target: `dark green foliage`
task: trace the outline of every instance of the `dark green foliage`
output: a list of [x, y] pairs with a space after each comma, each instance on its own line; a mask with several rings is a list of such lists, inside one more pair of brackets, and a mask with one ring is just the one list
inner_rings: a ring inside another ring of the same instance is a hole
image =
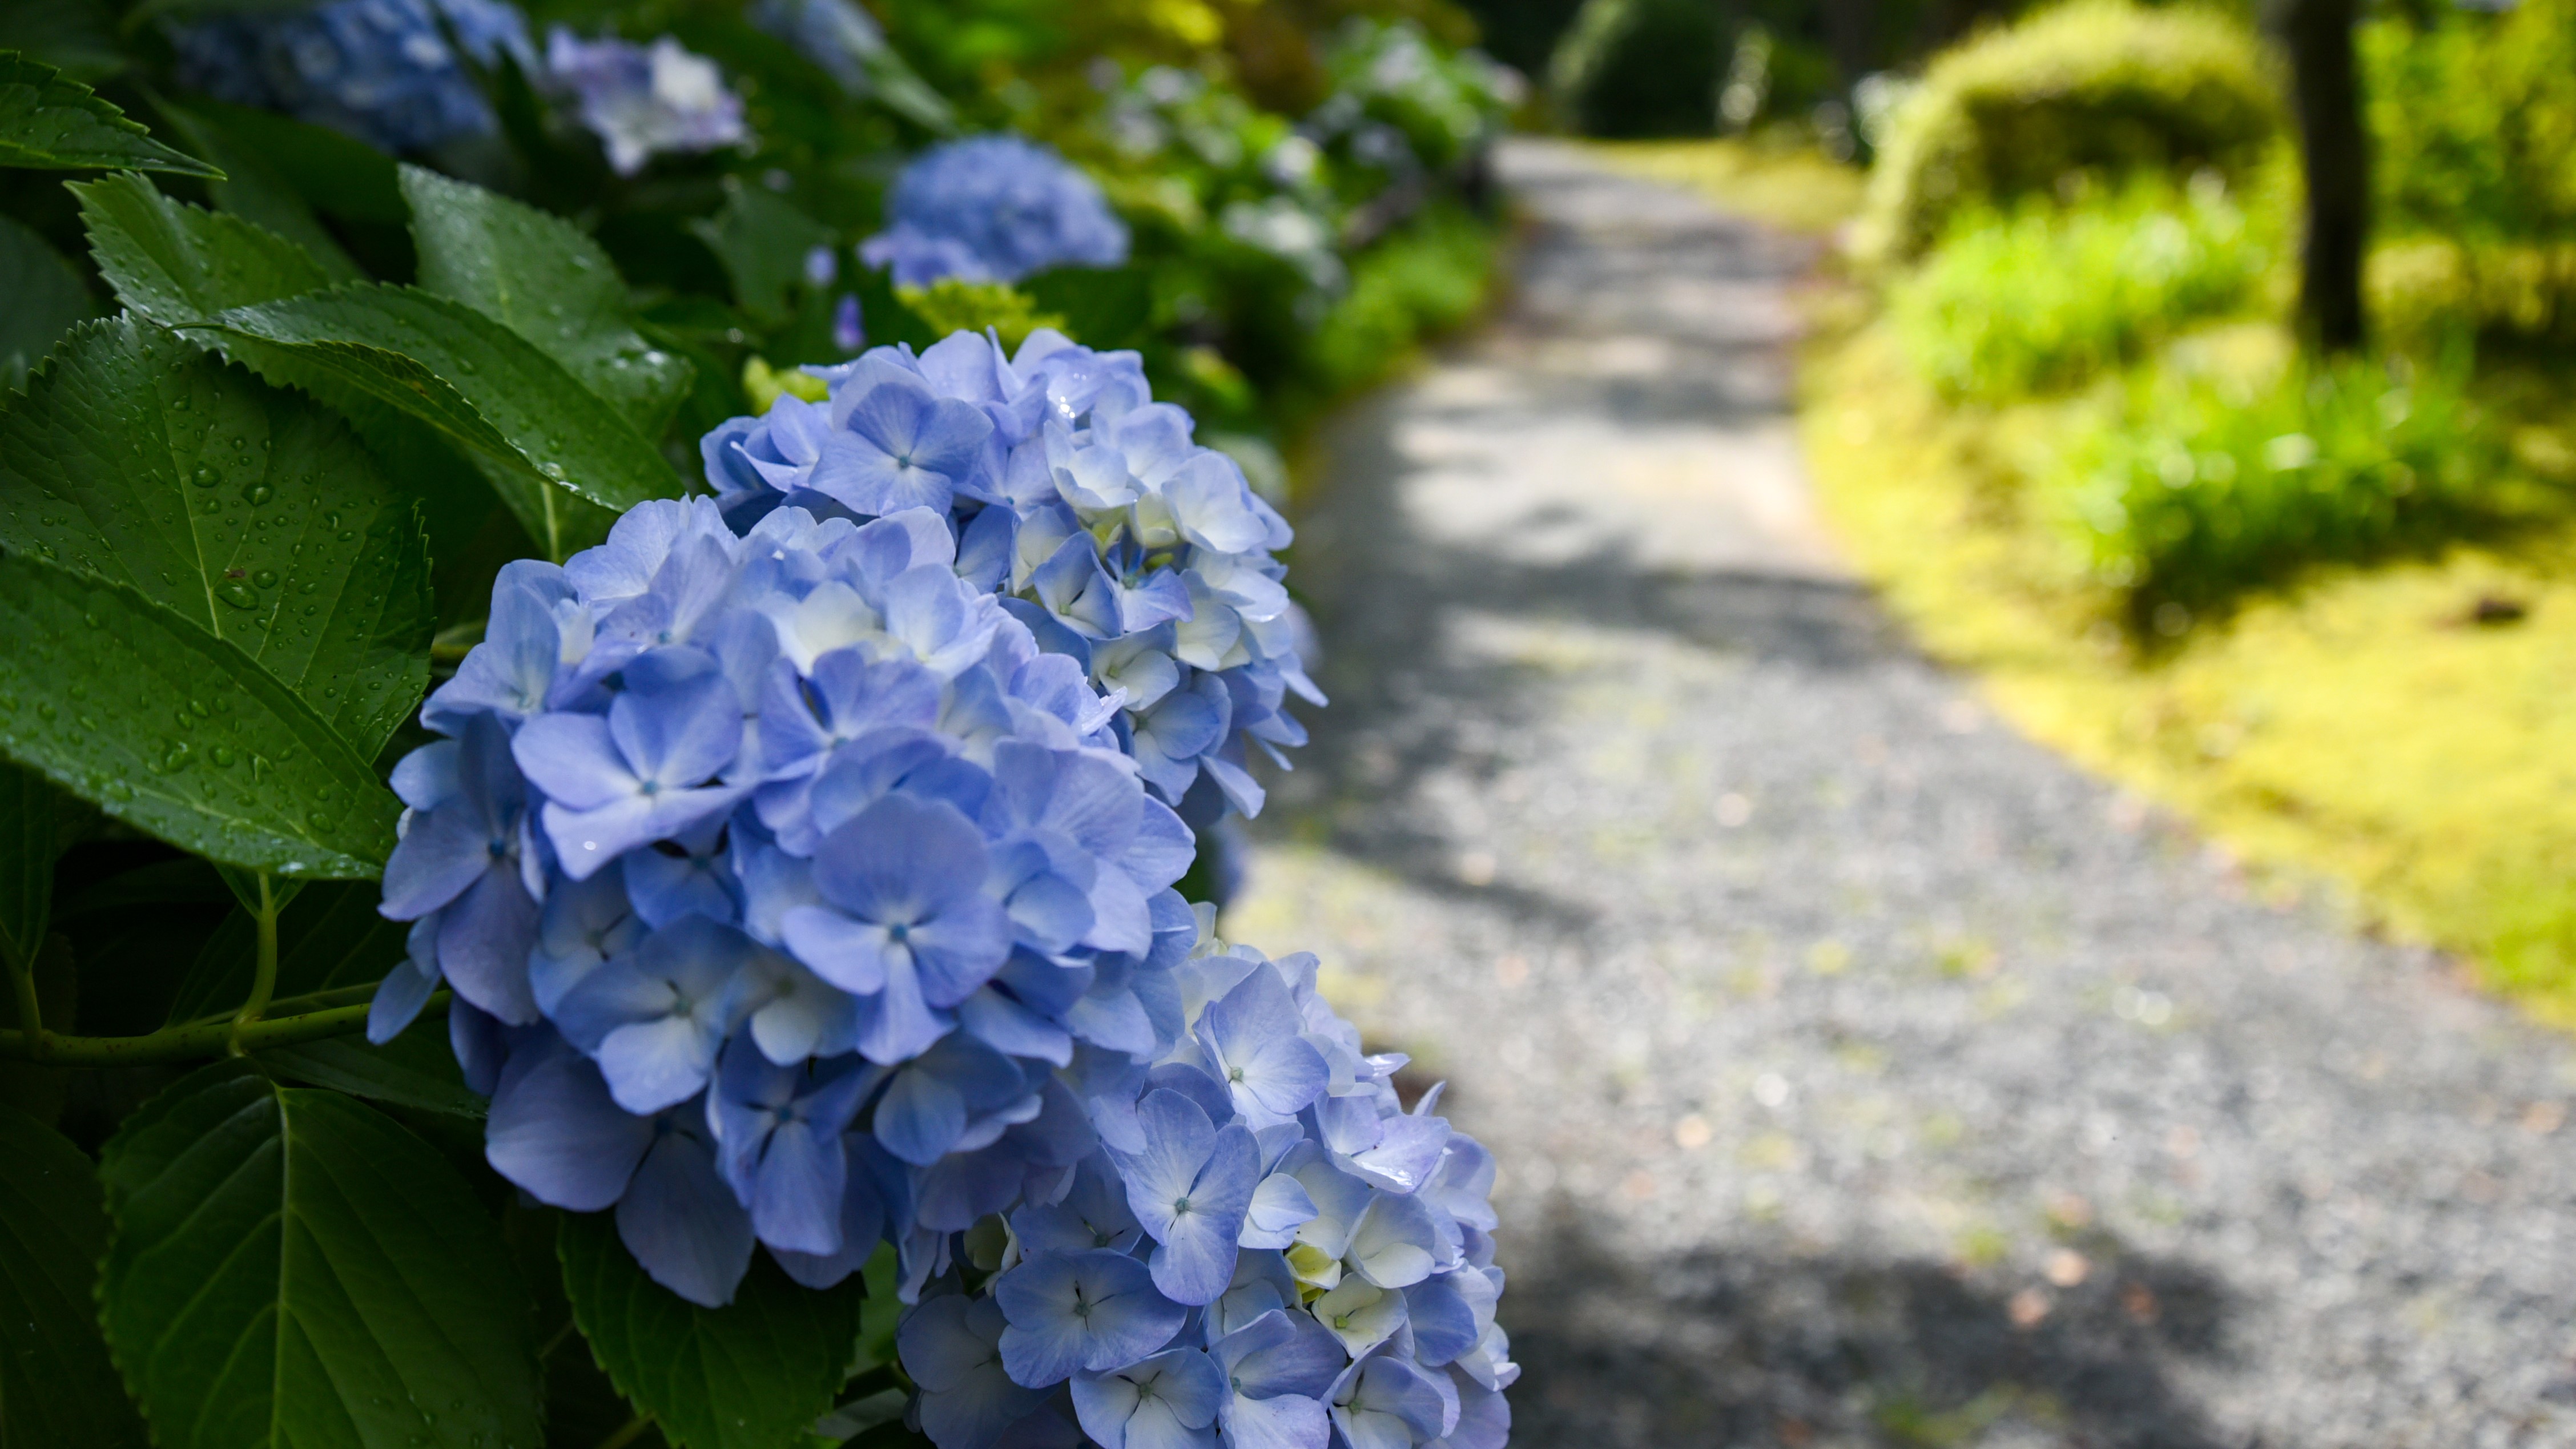
[[[276, 991], [281, 998], [371, 985], [404, 956], [406, 925], [386, 920], [374, 909], [381, 895], [372, 882], [317, 883], [299, 892], [280, 915]], [[251, 988], [254, 965], [254, 924], [249, 912], [238, 908], [205, 940], [178, 987], [167, 1013], [171, 1025], [218, 1015], [240, 1002]]]
[[102, 1172], [115, 1225], [99, 1291], [106, 1334], [125, 1377], [165, 1449], [231, 1449], [282, 1443], [392, 1442], [460, 1449], [537, 1442], [538, 1405], [531, 1309], [492, 1220], [438, 1153], [384, 1115], [337, 1092], [279, 1087], [240, 1063], [219, 1063], [192, 1075], [146, 1108], [105, 1149]]
[[1530, 76], [1544, 75], [1553, 50], [1581, 7], [1580, 0], [1469, 0], [1463, 7], [1477, 20], [1481, 45], [1496, 58]]
[[716, 256], [729, 280], [735, 304], [764, 323], [777, 326], [789, 317], [794, 295], [804, 287], [807, 256], [817, 248], [830, 249], [836, 240], [835, 232], [766, 188], [731, 181], [725, 188], [725, 205], [713, 217], [692, 222], [690, 229]]
[[[285, 239], [241, 221], [162, 199], [136, 178], [113, 178], [83, 190], [84, 211], [102, 269], [128, 306], [258, 369], [273, 381], [302, 387], [338, 404], [361, 398], [425, 425], [475, 459], [530, 535], [564, 553], [577, 539], [604, 532], [606, 512], [680, 491], [669, 465], [619, 411], [521, 334], [484, 313], [421, 289], [367, 284], [329, 288], [320, 268]], [[621, 340], [598, 341], [595, 310], [566, 346], [612, 375]], [[659, 362], [646, 368], [656, 379], [626, 395], [630, 405], [648, 413], [668, 406], [657, 393], [685, 375]], [[573, 269], [570, 262], [541, 254], [520, 269]], [[472, 224], [449, 223], [446, 244]]]
[[[473, 1118], [486, 1116], [487, 1100], [466, 1086], [446, 1033], [434, 1022], [415, 1026], [381, 1047], [358, 1037], [342, 1037], [254, 1053], [254, 1061], [262, 1071], [280, 1077], [419, 1110]], [[381, 976], [387, 965], [378, 961], [372, 975]]]
[[37, 772], [0, 760], [0, 964], [14, 971], [30, 970], [49, 930], [55, 865], [59, 852], [57, 793]]
[[219, 210], [239, 217], [291, 241], [334, 281], [359, 280], [367, 273], [343, 247], [291, 180], [256, 146], [204, 116], [165, 100], [158, 107], [163, 119], [197, 151], [216, 159], [226, 173], [224, 180], [208, 183], [208, 193]]
[[560, 546], [571, 537], [563, 492], [613, 513], [650, 498], [678, 495], [682, 486], [666, 459], [607, 402], [586, 389], [559, 363], [483, 313], [420, 290], [361, 284], [227, 311], [190, 329], [259, 367], [277, 359], [409, 413], [472, 452], [532, 535]]
[[213, 213], [170, 200], [142, 177], [126, 174], [74, 186], [97, 266], [126, 306], [144, 316], [171, 326], [205, 320], [231, 307], [278, 299], [328, 285], [335, 279], [292, 241], [233, 215]]
[[648, 1279], [619, 1242], [611, 1214], [565, 1216], [558, 1241], [565, 1286], [576, 1319], [602, 1367], [627, 1399], [655, 1417], [666, 1436], [687, 1449], [777, 1449], [831, 1408], [857, 1354], [864, 1285], [857, 1276], [820, 1293], [797, 1286], [764, 1255], [757, 1255], [728, 1307], [711, 1310], [688, 1303]]
[[[411, 713], [427, 684], [430, 605], [425, 547], [410, 504], [394, 493], [348, 428], [312, 401], [269, 387], [242, 369], [228, 367], [171, 334], [128, 318], [85, 328], [0, 423], [0, 545], [125, 584], [248, 657], [303, 698], [367, 759]], [[117, 438], [152, 441], [117, 449]]]
[[95, 1171], [89, 1159], [60, 1135], [7, 1106], [0, 1109], [0, 1210], [0, 1280], [9, 1310], [0, 1314], [0, 1444], [78, 1446], [84, 1449], [140, 1449], [146, 1441], [142, 1425], [125, 1399], [98, 1326], [91, 1293], [110, 1232]]
[[95, 314], [95, 302], [86, 283], [75, 269], [38, 234], [4, 215], [0, 215], [0, 295], [9, 301], [0, 311], [0, 392], [24, 388], [26, 376], [71, 326]]
[[346, 879], [373, 878], [392, 845], [396, 803], [368, 763], [317, 713], [247, 655], [132, 591], [21, 555], [0, 553], [0, 752], [41, 770], [58, 785], [96, 801], [109, 815], [211, 859], [284, 874]]
[[1716, 6], [1694, 0], [1585, 0], [1550, 59], [1547, 79], [1552, 101], [1561, 120], [1585, 135], [1607, 137], [1706, 135], [1715, 128], [1717, 91], [1729, 39], [1721, 33]]
[[2008, 205], [2024, 196], [2053, 192], [2070, 173], [2091, 171], [2115, 182], [2136, 171], [2163, 171], [2178, 181], [2206, 166], [2241, 186], [2282, 126], [2277, 84], [2250, 32], [2210, 10], [2136, 8], [2120, 0], [2080, 0], [1943, 54], [1897, 113], [1881, 146], [1859, 243], [1865, 254], [1909, 259], [1937, 239], [1953, 210], [1979, 204]]
[[83, 85], [63, 76], [57, 69], [9, 51], [0, 51], [0, 166], [60, 170], [126, 168], [203, 177], [220, 177], [219, 170], [151, 139], [146, 129]]
[[1062, 316], [1067, 334], [1086, 345], [1103, 350], [1137, 346], [1147, 339], [1152, 320], [1151, 276], [1141, 267], [1125, 267], [1112, 269], [1057, 268], [1027, 279], [1020, 288], [1031, 300], [1037, 313]]

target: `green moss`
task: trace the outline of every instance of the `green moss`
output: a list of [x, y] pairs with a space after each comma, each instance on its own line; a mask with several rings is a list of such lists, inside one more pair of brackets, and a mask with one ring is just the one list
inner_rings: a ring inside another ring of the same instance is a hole
[[[1817, 348], [1807, 372], [1802, 436], [1825, 509], [1859, 565], [1932, 653], [1978, 673], [1992, 702], [2032, 736], [2186, 816], [2289, 893], [2318, 883], [2363, 920], [2468, 957], [2483, 982], [2558, 1024], [2576, 1026], [2576, 709], [2576, 527], [2535, 527], [2512, 548], [2458, 548], [2432, 559], [2315, 575], [2297, 593], [2255, 600], [2222, 627], [2197, 627], [2172, 650], [2141, 657], [2104, 618], [2081, 551], [2032, 504], [2027, 475], [2084, 400], [2027, 403], [1990, 412], [1955, 413], [1913, 372], [1886, 328], [1870, 324]], [[2524, 459], [2567, 452], [2564, 437], [2526, 423], [2516, 439]], [[2535, 384], [2564, 417], [2565, 382]]]

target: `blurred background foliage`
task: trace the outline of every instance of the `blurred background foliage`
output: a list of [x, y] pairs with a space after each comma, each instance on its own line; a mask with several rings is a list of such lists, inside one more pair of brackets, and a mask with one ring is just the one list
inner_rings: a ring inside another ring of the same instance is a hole
[[[2454, 949], [2545, 1016], [2576, 1025], [2576, 721], [2562, 705], [2576, 652], [2576, 20], [2572, 0], [2375, 0], [2339, 14], [2307, 0], [2199, 5], [2090, 0], [1977, 6], [1498, 0], [1480, 9], [1498, 53], [1539, 70], [1547, 122], [1600, 140], [1603, 158], [1827, 240], [1802, 425], [1822, 498], [1861, 566], [1935, 653], [1969, 667], [2031, 732], [2190, 816], [2292, 893], [2319, 882], [2369, 922]], [[2347, 242], [2360, 337], [2318, 326], [2313, 292]], [[2348, 167], [2316, 149], [2338, 42], [2349, 42]]]
[[[571, 218], [603, 247], [633, 291], [651, 339], [696, 363], [694, 388], [662, 441], [685, 475], [702, 431], [773, 396], [784, 369], [848, 356], [834, 319], [857, 298], [868, 342], [925, 341], [952, 326], [1060, 327], [1091, 344], [1143, 348], [1159, 391], [1188, 407], [1265, 487], [1282, 487], [1284, 444], [1321, 403], [1394, 367], [1421, 338], [1465, 320], [1483, 298], [1500, 227], [1483, 155], [1523, 92], [1517, 75], [1474, 50], [1476, 22], [1448, 0], [878, 0], [535, 0], [523, 7], [537, 51], [554, 28], [645, 41], [664, 34], [713, 63], [743, 104], [744, 145], [658, 157], [622, 175], [569, 111], [566, 97], [508, 53], [472, 70], [498, 125], [404, 153], [412, 159]], [[240, 8], [217, 0], [130, 7], [107, 0], [0, 5], [0, 45], [63, 68], [229, 175], [169, 189], [294, 238], [343, 278], [409, 282], [413, 264], [391, 155], [333, 129], [191, 91], [174, 57], [171, 27]], [[854, 244], [881, 228], [888, 185], [907, 158], [941, 139], [1004, 129], [1044, 139], [1098, 179], [1135, 240], [1128, 264], [1103, 276], [1062, 268], [1013, 285], [957, 283], [903, 296], [855, 259]], [[42, 172], [0, 174], [0, 279], [21, 302], [0, 334], [0, 381], [21, 378], [67, 325], [105, 306], [70, 197]], [[479, 551], [492, 563], [521, 549], [524, 540], [497, 536]]]
[[[2545, 1017], [2576, 1026], [2576, 719], [2562, 704], [2576, 665], [2576, 126], [2576, 0], [2223, 0], [2209, 4], [1898, 0], [1487, 0], [1473, 7], [1494, 53], [1536, 76], [1539, 120], [1597, 140], [1604, 160], [1827, 240], [1801, 421], [1819, 492], [1857, 561], [1932, 650], [1966, 667], [2034, 734], [2189, 816], [2291, 893], [2319, 884], [2368, 922], [2453, 949]], [[2319, 328], [2312, 293], [2345, 247], [2360, 335]], [[2337, 46], [2350, 57], [2340, 154], [2333, 134]]]
[[[2252, 675], [2305, 610], [2386, 620], [2374, 588], [2476, 592], [2423, 627], [2372, 639], [2382, 688], [2423, 691], [2422, 665], [2502, 630], [2566, 645], [2489, 652], [2487, 668], [2444, 674], [2443, 709], [2318, 712], [2247, 807], [2274, 825], [2304, 810], [2307, 861], [2369, 838], [2386, 880], [2419, 880], [2441, 775], [2364, 810], [2339, 797], [2338, 721], [2404, 719], [2460, 770], [2554, 749], [2516, 700], [2562, 689], [2576, 655], [2575, 589], [2533, 559], [2566, 557], [2576, 476], [2576, 0], [2254, 0], [2154, 5], [2105, 0], [868, 0], [860, 26], [786, 32], [762, 13], [826, 14], [821, 0], [535, 0], [531, 28], [678, 36], [741, 92], [752, 143], [619, 174], [543, 88], [506, 61], [480, 76], [499, 128], [413, 158], [576, 219], [631, 284], [647, 336], [697, 365], [664, 444], [682, 470], [697, 432], [794, 384], [789, 368], [847, 355], [834, 323], [844, 296], [862, 302], [871, 341], [927, 338], [948, 325], [1062, 326], [1089, 342], [1142, 348], [1161, 388], [1275, 492], [1303, 423], [1481, 305], [1506, 232], [1486, 153], [1508, 123], [1592, 138], [1606, 159], [1822, 236], [1843, 286], [1825, 310], [1809, 423], [1821, 481], [1864, 558], [1931, 637], [1973, 657], [1996, 637], [2086, 683], [2049, 727], [2108, 768], [2146, 772], [2147, 740], [2201, 733], [2208, 694], [2163, 694], [2147, 730], [2135, 701], [2224, 652]], [[295, 238], [341, 276], [408, 281], [413, 264], [390, 157], [343, 135], [177, 86], [163, 32], [104, 0], [0, 6], [0, 42], [65, 68], [231, 175], [170, 188]], [[1045, 139], [1098, 179], [1135, 240], [1126, 267], [904, 293], [856, 262], [902, 161], [942, 138], [1008, 128]], [[0, 372], [14, 379], [104, 299], [61, 187], [15, 172], [0, 178]], [[2487, 903], [2463, 886], [2424, 928], [2503, 960], [2476, 921], [2517, 919], [2519, 975], [2576, 1004], [2576, 909]], [[2576, 784], [2561, 781], [2472, 849], [2492, 880], [2556, 879], [2536, 851], [2576, 846]], [[526, 550], [503, 514], [434, 524], [443, 570], [470, 570]], [[2348, 53], [2351, 172], [2320, 170], [2318, 89]], [[2361, 335], [2318, 326], [2317, 281], [2348, 242]], [[2356, 689], [2351, 649], [2320, 689]], [[2195, 753], [2196, 781], [2238, 766]]]

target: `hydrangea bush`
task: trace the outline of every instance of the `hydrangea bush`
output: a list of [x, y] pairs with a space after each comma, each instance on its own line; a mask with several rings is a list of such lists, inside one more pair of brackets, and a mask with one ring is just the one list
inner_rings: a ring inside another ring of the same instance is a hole
[[1471, 159], [1500, 127], [1506, 114], [1526, 97], [1522, 77], [1477, 51], [1448, 52], [1432, 44], [1419, 25], [1408, 19], [1380, 20], [1354, 15], [1337, 36], [1326, 61], [1335, 84], [1332, 94], [1307, 120], [1304, 128], [1334, 153], [1361, 167], [1401, 179], [1458, 165]]
[[860, 255], [873, 266], [888, 267], [897, 284], [919, 287], [943, 280], [1009, 283], [1055, 265], [1110, 267], [1126, 261], [1129, 236], [1095, 183], [1048, 146], [1013, 135], [987, 135], [931, 147], [903, 169], [887, 200], [887, 229], [864, 241]]
[[309, 10], [228, 14], [172, 28], [180, 82], [234, 104], [281, 110], [396, 151], [422, 150], [462, 136], [488, 134], [496, 125], [492, 108], [457, 53], [458, 45], [475, 66], [491, 67], [507, 54], [526, 67], [535, 63], [524, 18], [515, 6], [496, 0], [336, 0]]
[[[449, 1030], [470, 1084], [492, 1094], [489, 1161], [535, 1200], [579, 1212], [613, 1208], [620, 1237], [651, 1277], [693, 1303], [728, 1303], [759, 1245], [801, 1284], [830, 1287], [888, 1241], [901, 1252], [904, 1367], [923, 1391], [917, 1418], [940, 1449], [983, 1449], [1024, 1420], [1075, 1421], [1098, 1443], [1306, 1444], [1500, 1444], [1511, 1365], [1494, 1315], [1489, 1156], [1391, 1085], [1401, 1056], [1371, 1056], [1315, 991], [1315, 961], [1224, 948], [1172, 886], [1191, 864], [1193, 839], [1174, 809], [1203, 777], [1247, 814], [1259, 805], [1236, 745], [1281, 735], [1278, 688], [1303, 673], [1258, 638], [1286, 615], [1271, 546], [1287, 533], [1222, 455], [1190, 445], [1188, 416], [1152, 402], [1133, 360], [1040, 336], [1006, 359], [988, 339], [960, 333], [920, 356], [882, 348], [838, 373], [826, 404], [783, 397], [766, 419], [731, 422], [705, 442], [719, 498], [644, 504], [566, 565], [513, 563], [496, 587], [487, 635], [423, 712], [441, 735], [394, 772], [409, 814], [385, 876], [384, 914], [410, 923], [411, 958], [377, 992], [369, 1035], [391, 1040], [442, 980], [457, 993]], [[958, 1235], [998, 1216], [1007, 1238], [971, 1295], [959, 1274]]]
[[697, 152], [742, 144], [747, 138], [742, 105], [714, 64], [664, 35], [648, 47], [615, 38], [585, 40], [558, 26], [541, 56], [532, 46], [523, 13], [503, 0], [336, 0], [315, 8], [225, 15], [171, 28], [179, 81], [232, 104], [279, 110], [397, 152], [414, 152], [497, 130], [494, 110], [468, 65], [489, 71], [507, 58], [567, 101], [577, 122], [598, 137], [615, 172], [632, 176], [655, 154]]
[[[0, 930], [0, 1257], [20, 1289], [0, 1326], [0, 1443], [223, 1449], [242, 1444], [817, 1449], [818, 1444], [1493, 1445], [1506, 1428], [1486, 1159], [1323, 1004], [1311, 958], [1271, 960], [1213, 937], [1229, 831], [1262, 805], [1257, 759], [1294, 751], [1312, 688], [1280, 558], [1289, 528], [1244, 482], [1284, 412], [1247, 367], [1300, 355], [1230, 299], [1310, 295], [1348, 239], [1319, 209], [1294, 277], [1233, 200], [1340, 195], [1312, 143], [1212, 92], [1160, 114], [1231, 116], [1248, 147], [1196, 253], [1142, 231], [1129, 261], [1120, 210], [1044, 146], [955, 132], [1015, 115], [1122, 185], [1165, 161], [1105, 162], [1086, 110], [1045, 125], [984, 93], [1009, 66], [935, 92], [847, 0], [747, 0], [574, 14], [535, 45], [520, 11], [484, 0], [334, 0], [322, 5], [145, 7], [124, 27], [18, 28], [59, 63], [0, 49], [0, 167], [72, 173], [67, 194], [23, 176], [0, 199], [0, 266], [20, 281], [0, 362]], [[903, 226], [996, 277], [916, 289], [853, 256], [857, 239]], [[899, 6], [888, 27], [908, 48], [944, 42]]]
[[580, 122], [600, 139], [611, 167], [621, 175], [635, 175], [655, 154], [702, 152], [741, 145], [748, 139], [741, 100], [728, 89], [717, 66], [664, 35], [645, 47], [613, 37], [586, 41], [559, 26], [549, 34], [545, 60], [545, 82], [571, 99]]

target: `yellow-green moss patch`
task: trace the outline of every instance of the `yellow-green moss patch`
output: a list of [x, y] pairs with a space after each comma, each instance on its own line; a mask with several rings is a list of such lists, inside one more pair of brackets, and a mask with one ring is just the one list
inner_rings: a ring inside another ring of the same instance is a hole
[[1858, 564], [1931, 653], [1980, 675], [1993, 702], [2035, 738], [2186, 816], [2252, 863], [2340, 884], [2369, 921], [2468, 956], [2488, 984], [2561, 1025], [2576, 1026], [2576, 554], [2576, 529], [2552, 529], [2507, 551], [2462, 548], [2432, 562], [2320, 574], [2292, 595], [2256, 599], [2225, 625], [2201, 628], [2163, 657], [2141, 660], [2100, 614], [2062, 535], [2021, 505], [2017, 458], [2052, 430], [2051, 403], [1972, 414], [1949, 411], [1905, 365], [1881, 327], [1817, 348], [1807, 374], [1804, 443], [1825, 510]]

